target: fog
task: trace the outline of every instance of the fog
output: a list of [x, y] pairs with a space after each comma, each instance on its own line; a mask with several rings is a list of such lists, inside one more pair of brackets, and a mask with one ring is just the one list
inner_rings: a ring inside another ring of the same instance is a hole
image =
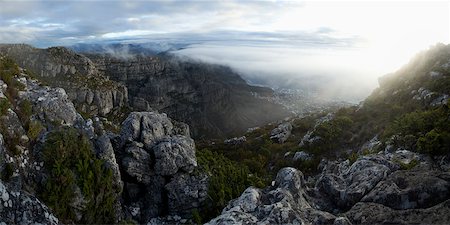
[[319, 94], [323, 98], [335, 100], [344, 100], [352, 102], [358, 102], [370, 94], [373, 89], [377, 87], [377, 77], [389, 72], [386, 68], [379, 65], [382, 60], [376, 61], [365, 48], [322, 48], [286, 46], [275, 45], [271, 46], [243, 45], [198, 44], [173, 52], [209, 63], [228, 65], [243, 76], [251, 84], [269, 86], [273, 88], [282, 88], [299, 89]]

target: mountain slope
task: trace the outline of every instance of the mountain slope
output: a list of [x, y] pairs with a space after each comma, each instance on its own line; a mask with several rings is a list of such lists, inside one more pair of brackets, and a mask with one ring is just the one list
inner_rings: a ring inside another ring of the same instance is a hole
[[[450, 45], [438, 44], [414, 57], [409, 63], [396, 72], [380, 78], [380, 86], [363, 102], [358, 106], [340, 109], [318, 119], [311, 123], [307, 118], [296, 119], [280, 125], [250, 132], [239, 142], [227, 142], [219, 147], [225, 156], [235, 156], [229, 149], [241, 155], [232, 159], [254, 168], [261, 168], [255, 163], [250, 163], [241, 158], [266, 156], [257, 149], [270, 151], [274, 160], [264, 165], [267, 171], [279, 164], [292, 167], [281, 169], [270, 186], [262, 189], [251, 187], [245, 190], [240, 197], [230, 201], [219, 216], [211, 220], [209, 224], [271, 223], [330, 224], [381, 224], [385, 223], [408, 224], [446, 224], [450, 222], [449, 214], [450, 210], [450, 111], [448, 104], [450, 93]], [[266, 144], [272, 136], [274, 137], [273, 144]]]
[[96, 65], [96, 67], [111, 79], [125, 84], [128, 88], [132, 107], [141, 110], [155, 109], [166, 113], [176, 119], [187, 123], [192, 127], [194, 136], [199, 137], [225, 137], [231, 134], [244, 131], [245, 129], [281, 119], [290, 114], [281, 106], [256, 97], [254, 93], [264, 96], [274, 94], [270, 89], [250, 86], [237, 74], [227, 67], [202, 63], [178, 58], [171, 55], [162, 55], [154, 57], [137, 56], [127, 60], [120, 59], [104, 55], [87, 55]]

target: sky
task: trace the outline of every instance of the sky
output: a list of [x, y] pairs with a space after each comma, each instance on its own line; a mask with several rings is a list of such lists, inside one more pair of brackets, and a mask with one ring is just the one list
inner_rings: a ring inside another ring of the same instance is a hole
[[308, 86], [308, 82], [324, 83], [323, 92], [330, 96], [345, 95], [356, 95], [360, 98], [366, 95], [377, 85], [376, 78], [386, 73], [392, 72], [408, 62], [413, 55], [439, 42], [447, 44], [450, 42], [450, 1], [251, 1], [240, 0], [226, 1], [178, 1], [174, 0], [160, 1], [138, 0], [134, 1], [90, 0], [73, 1], [51, 0], [42, 1], [0, 0], [0, 43], [27, 43], [39, 47], [46, 47], [58, 45], [70, 45], [78, 43], [144, 42], [174, 42], [187, 44], [185, 48], [174, 53], [210, 62], [228, 65], [243, 74], [245, 78], [255, 82], [259, 81], [269, 83], [274, 86], [286, 86], [286, 83]]

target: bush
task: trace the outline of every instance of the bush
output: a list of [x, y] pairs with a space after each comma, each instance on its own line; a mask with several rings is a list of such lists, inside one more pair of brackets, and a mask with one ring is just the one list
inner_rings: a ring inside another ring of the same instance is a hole
[[[102, 160], [96, 159], [92, 152], [92, 146], [89, 140], [83, 135], [79, 134], [77, 130], [73, 128], [66, 128], [49, 134], [43, 148], [43, 155], [46, 168], [49, 173], [49, 177], [41, 193], [41, 197], [48, 206], [53, 209], [56, 216], [66, 223], [81, 222], [79, 223], [98, 224], [113, 223], [115, 216], [114, 204], [116, 203], [116, 194], [112, 186], [113, 180], [111, 170], [104, 167]], [[76, 221], [75, 214], [75, 210], [71, 204], [76, 196], [75, 194], [78, 187], [87, 203], [80, 221]]]
[[18, 67], [12, 59], [8, 58], [2, 58], [4, 59], [0, 59], [0, 79], [2, 79], [8, 86], [12, 84], [14, 75], [20, 74], [19, 73], [19, 69]]
[[0, 99], [0, 116], [2, 116], [6, 115], [6, 114], [8, 110], [11, 106], [8, 100], [9, 99], [1, 98]]
[[208, 198], [209, 196], [208, 206], [203, 209], [200, 214], [204, 218], [196, 218], [196, 220], [200, 220], [206, 221], [218, 215], [227, 204], [231, 200], [240, 196], [245, 189], [250, 186], [255, 186], [260, 187], [265, 185], [257, 176], [251, 175], [249, 169], [245, 166], [230, 160], [224, 156], [213, 152], [207, 149], [197, 151], [197, 159], [199, 167], [210, 175], [208, 190]]
[[445, 131], [441, 131], [437, 129], [433, 129], [424, 136], [420, 137], [417, 142], [419, 152], [433, 154], [444, 154], [450, 151], [450, 133]]
[[28, 137], [32, 140], [34, 140], [38, 137], [42, 130], [44, 130], [44, 126], [38, 121], [31, 121], [29, 124], [27, 133]]
[[386, 139], [392, 136], [395, 137], [393, 143], [396, 147], [400, 147], [425, 153], [434, 154], [446, 154], [450, 149], [450, 111], [446, 105], [431, 110], [408, 113], [402, 116], [396, 120], [384, 130], [383, 138]]

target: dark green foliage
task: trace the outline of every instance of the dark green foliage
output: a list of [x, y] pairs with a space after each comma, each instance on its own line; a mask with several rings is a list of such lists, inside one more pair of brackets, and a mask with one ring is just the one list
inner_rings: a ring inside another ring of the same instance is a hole
[[316, 127], [315, 131], [313, 132], [313, 136], [320, 137], [320, 139], [312, 146], [307, 146], [307, 151], [315, 154], [319, 154], [336, 149], [342, 146], [351, 137], [351, 133], [347, 131], [351, 126], [353, 122], [349, 117], [345, 116], [339, 116], [331, 120], [323, 123]]
[[32, 106], [30, 101], [26, 99], [19, 103], [20, 114], [23, 121], [24, 120], [29, 120], [31, 115], [32, 115]]
[[[114, 205], [116, 201], [116, 194], [112, 186], [113, 183], [111, 170], [104, 167], [102, 160], [96, 159], [92, 152], [92, 147], [89, 140], [75, 129], [70, 128], [52, 132], [48, 136], [43, 149], [43, 155], [46, 167], [49, 172], [49, 177], [42, 191], [42, 198], [47, 205], [52, 208], [58, 218], [65, 222], [78, 222], [91, 224], [96, 223], [96, 224], [113, 223], [115, 216]], [[70, 204], [76, 196], [75, 195], [77, 186], [81, 191], [82, 195], [87, 202], [81, 221], [75, 221], [75, 210]]]
[[251, 174], [248, 168], [244, 165], [230, 160], [224, 156], [213, 152], [207, 149], [204, 149], [196, 152], [199, 167], [210, 175], [208, 190], [208, 198], [209, 196], [208, 206], [203, 209], [199, 215], [202, 215], [203, 219], [198, 217], [196, 219], [204, 222], [219, 214], [229, 201], [239, 196], [248, 186], [255, 186], [260, 187], [265, 185], [257, 176]]
[[18, 74], [19, 74], [19, 69], [18, 67], [12, 59], [8, 58], [4, 58], [0, 59], [0, 79], [2, 79], [8, 86], [12, 84], [13, 82], [13, 77]]
[[196, 209], [195, 208], [192, 212], [192, 219], [195, 224], [202, 224], [202, 217], [200, 216], [200, 212]]
[[435, 109], [424, 111], [419, 111], [406, 114], [393, 122], [384, 132], [383, 136], [385, 139], [393, 137], [392, 139], [393, 143], [396, 147], [401, 147], [425, 153], [436, 154], [446, 154], [450, 149], [450, 110], [445, 105]]
[[417, 142], [418, 148], [419, 151], [423, 153], [438, 154], [444, 154], [449, 152], [450, 150], [450, 132], [448, 131], [438, 129], [434, 129], [429, 132], [425, 134], [425, 136], [420, 137]]
[[9, 99], [0, 98], [0, 116], [6, 115], [6, 114], [8, 110], [11, 106], [8, 100]]

